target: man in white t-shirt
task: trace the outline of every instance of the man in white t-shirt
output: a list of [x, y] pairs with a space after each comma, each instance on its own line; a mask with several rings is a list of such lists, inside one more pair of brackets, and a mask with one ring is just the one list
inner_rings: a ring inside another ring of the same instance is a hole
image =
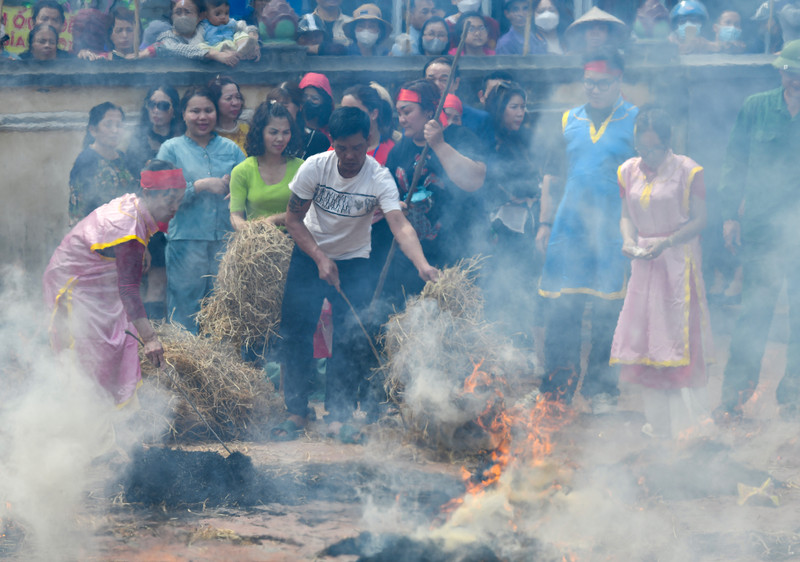
[[345, 438], [356, 403], [359, 385], [369, 373], [370, 351], [369, 344], [349, 307], [340, 295], [345, 294], [357, 311], [366, 310], [373, 291], [368, 260], [371, 248], [371, 226], [374, 209], [380, 208], [401, 250], [417, 268], [421, 279], [435, 281], [439, 272], [430, 265], [424, 255], [415, 231], [402, 212], [397, 187], [390, 173], [366, 153], [370, 124], [368, 115], [358, 108], [343, 107], [333, 111], [328, 126], [333, 142], [333, 150], [315, 155], [305, 161], [289, 185], [292, 194], [287, 208], [286, 227], [296, 244], [292, 255], [283, 299], [280, 331], [285, 369], [284, 396], [290, 419], [273, 433], [273, 437], [286, 439], [298, 436], [309, 417], [308, 397], [311, 390], [312, 340], [323, 299], [327, 297], [332, 304], [334, 330], [332, 356], [327, 365], [325, 405], [330, 432]]

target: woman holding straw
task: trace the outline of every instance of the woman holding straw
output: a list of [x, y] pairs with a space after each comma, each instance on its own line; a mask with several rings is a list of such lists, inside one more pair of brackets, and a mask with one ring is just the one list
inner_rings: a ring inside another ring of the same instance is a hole
[[163, 349], [146, 315], [139, 291], [145, 251], [149, 238], [158, 231], [158, 222], [168, 222], [177, 210], [186, 187], [182, 171], [163, 161], [151, 160], [141, 174], [142, 195], [125, 194], [94, 210], [68, 233], [54, 253], [44, 274], [43, 285], [45, 300], [52, 312], [51, 341], [55, 351], [74, 350], [79, 363], [110, 395], [116, 404], [123, 404], [133, 398], [141, 380], [137, 340], [128, 334], [135, 334], [143, 340], [146, 355], [158, 368], [164, 362]]

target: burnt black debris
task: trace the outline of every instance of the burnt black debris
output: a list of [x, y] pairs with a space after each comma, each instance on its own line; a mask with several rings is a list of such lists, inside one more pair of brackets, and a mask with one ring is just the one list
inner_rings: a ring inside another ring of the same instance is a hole
[[126, 499], [131, 503], [178, 505], [208, 502], [212, 506], [239, 503], [244, 493], [257, 479], [251, 459], [236, 451], [227, 458], [213, 452], [185, 451], [156, 448], [138, 451], [133, 457], [133, 462], [124, 485]]
[[443, 542], [428, 539], [420, 540], [403, 535], [393, 534], [374, 534], [366, 532], [356, 537], [351, 537], [338, 542], [321, 551], [320, 556], [329, 556], [334, 557], [346, 555], [359, 556], [358, 562], [500, 562], [500, 558], [488, 546], [480, 544], [459, 547], [453, 550], [445, 550]]
[[398, 504], [403, 508], [428, 516], [437, 515], [442, 505], [464, 493], [464, 485], [459, 479], [450, 476], [365, 463], [304, 463], [276, 466], [254, 466], [250, 458], [236, 451], [227, 458], [213, 452], [173, 450], [163, 447], [137, 451], [132, 458], [132, 463], [121, 483], [127, 502], [146, 505], [161, 505], [172, 508], [203, 504], [208, 507], [231, 506], [245, 507], [272, 504], [296, 505], [315, 500], [355, 503], [368, 496], [380, 504]]

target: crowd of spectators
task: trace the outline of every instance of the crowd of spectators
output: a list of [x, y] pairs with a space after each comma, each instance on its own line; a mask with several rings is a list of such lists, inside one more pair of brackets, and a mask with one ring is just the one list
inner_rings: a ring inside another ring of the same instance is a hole
[[[583, 54], [608, 45], [623, 51], [639, 43], [668, 42], [676, 45], [681, 54], [778, 52], [784, 42], [800, 36], [800, 2], [785, 0], [761, 4], [755, 0], [727, 3], [709, 0], [707, 5], [699, 0], [641, 0], [634, 11], [626, 3], [597, 0], [594, 7], [575, 19], [570, 0], [538, 0], [532, 4], [523, 0], [506, 0], [489, 14], [478, 0], [460, 0], [448, 5], [432, 0], [409, 0], [397, 29], [390, 22], [391, 3], [365, 3], [345, 12], [341, 0], [317, 0], [301, 14], [309, 0], [295, 6], [283, 0], [253, 0], [248, 7], [231, 6], [231, 0], [179, 0], [164, 6], [164, 11], [148, 10], [146, 19], [135, 21], [131, 3], [119, 0], [106, 9], [84, 8], [69, 12], [56, 0], [38, 0], [33, 6], [30, 28], [23, 53], [3, 52], [2, 58], [43, 61], [72, 57], [93, 60], [170, 56], [214, 60], [234, 67], [241, 60], [259, 61], [264, 45], [296, 43], [312, 55], [366, 56], [453, 55], [465, 28], [464, 54], [468, 56]], [[59, 36], [69, 27], [71, 42]]]
[[[424, 0], [408, 5], [407, 26], [390, 47], [393, 28], [377, 4], [364, 4], [346, 17], [338, 0], [318, 0], [315, 10], [298, 19], [285, 2], [271, 0], [257, 18], [231, 19], [228, 0], [180, 0], [172, 4], [170, 18], [151, 45], [137, 45], [129, 37], [135, 24], [120, 7], [110, 12], [107, 43], [73, 39], [85, 60], [171, 55], [218, 61], [232, 66], [244, 59], [259, 60], [255, 41], [286, 32], [274, 18], [297, 25], [298, 40], [313, 55], [371, 56], [429, 55], [418, 77], [391, 93], [377, 83], [347, 84], [338, 97], [325, 74], [309, 72], [298, 82], [283, 82], [250, 112], [237, 82], [223, 75], [180, 96], [169, 84], [150, 89], [143, 100], [140, 121], [123, 153], [123, 109], [108, 101], [91, 109], [84, 146], [70, 174], [70, 219], [76, 223], [116, 197], [135, 190], [140, 171], [152, 157], [181, 169], [187, 188], [176, 214], [149, 242], [143, 309], [153, 318], [168, 317], [194, 332], [201, 300], [210, 295], [227, 234], [263, 217], [293, 236], [296, 242], [283, 308], [283, 362], [288, 365], [286, 403], [292, 417], [274, 437], [291, 438], [309, 421], [307, 370], [316, 318], [333, 302], [333, 318], [342, 326], [327, 354], [337, 366], [328, 388], [333, 424], [347, 423], [357, 402], [372, 420], [381, 401], [368, 381], [369, 366], [346, 318], [339, 282], [345, 283], [357, 307], [366, 307], [376, 286], [385, 315], [437, 277], [437, 270], [479, 253], [491, 256], [482, 282], [490, 315], [521, 346], [547, 343], [542, 391], [570, 403], [580, 374], [582, 323], [590, 319], [592, 344], [582, 391], [597, 414], [609, 411], [618, 395], [619, 362], [625, 379], [648, 388], [648, 433], [676, 434], [683, 419], [693, 423], [704, 410], [705, 364], [711, 353], [698, 235], [707, 222], [702, 168], [688, 157], [672, 154], [670, 117], [659, 108], [638, 108], [622, 97], [624, 60], [620, 52], [635, 41], [672, 43], [683, 54], [746, 52], [752, 48], [739, 11], [719, 9], [712, 26], [708, 8], [696, 0], [684, 0], [669, 8], [654, 0], [646, 0], [628, 22], [596, 6], [572, 22], [570, 11], [556, 0], [535, 3], [507, 0], [499, 20], [482, 13], [474, 0], [454, 1], [455, 13], [438, 15], [438, 4]], [[574, 53], [582, 55], [585, 104], [564, 112], [560, 128], [545, 133], [554, 142], [535, 148], [526, 90], [505, 70], [486, 74], [474, 106], [459, 97], [460, 78], [452, 57], [462, 36], [465, 56]], [[46, 60], [69, 55], [56, 48], [65, 13], [54, 0], [39, 0], [27, 58]], [[789, 43], [780, 59], [787, 115], [800, 107], [800, 44]], [[748, 381], [734, 376], [722, 415], [739, 414]], [[783, 27], [791, 25], [791, 2], [776, 10]], [[682, 413], [674, 411], [676, 394], [692, 397]], [[800, 393], [800, 382], [782, 391], [788, 402]], [[658, 294], [658, 300], [673, 304], [660, 308], [640, 295]], [[740, 153], [750, 141], [749, 132], [741, 132]], [[796, 132], [786, 142], [796, 149]], [[391, 251], [395, 240], [403, 253]]]

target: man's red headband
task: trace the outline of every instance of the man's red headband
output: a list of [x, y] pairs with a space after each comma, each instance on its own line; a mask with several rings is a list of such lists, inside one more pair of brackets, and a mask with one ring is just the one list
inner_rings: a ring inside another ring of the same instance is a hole
[[142, 170], [140, 184], [143, 189], [149, 190], [186, 189], [186, 182], [183, 175], [182, 169], [169, 169], [171, 170], [153, 171]]
[[398, 102], [403, 101], [407, 102], [411, 102], [419, 104], [421, 103], [421, 99], [418, 93], [410, 90], [405, 89], [401, 89], [398, 95], [397, 100]]
[[460, 114], [458, 115], [463, 115], [463, 106], [461, 101], [456, 95], [452, 94], [447, 94], [443, 108], [447, 108], [454, 109]]
[[584, 71], [592, 71], [600, 73], [609, 74], [617, 77], [622, 75], [622, 71], [614, 68], [610, 68], [606, 60], [596, 60], [588, 62], [584, 66]]

